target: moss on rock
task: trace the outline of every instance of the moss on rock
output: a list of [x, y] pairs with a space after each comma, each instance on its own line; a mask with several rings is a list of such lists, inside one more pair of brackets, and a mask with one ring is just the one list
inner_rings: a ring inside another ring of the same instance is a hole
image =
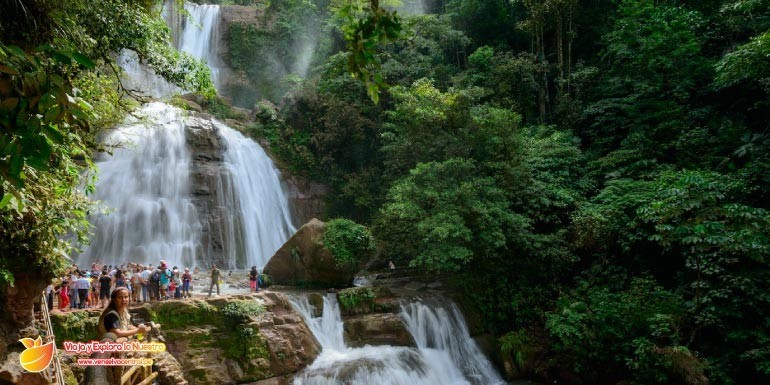
[[63, 341], [73, 341], [84, 342], [98, 339], [97, 325], [98, 321], [98, 314], [93, 314], [87, 311], [74, 311], [76, 312], [59, 313], [51, 314], [51, 321], [54, 334], [58, 347], [61, 348]]
[[195, 300], [191, 301], [169, 301], [155, 304], [150, 312], [151, 320], [161, 324], [163, 329], [179, 329], [187, 326], [200, 325], [207, 325], [222, 326], [222, 321], [218, 309], [204, 301]]

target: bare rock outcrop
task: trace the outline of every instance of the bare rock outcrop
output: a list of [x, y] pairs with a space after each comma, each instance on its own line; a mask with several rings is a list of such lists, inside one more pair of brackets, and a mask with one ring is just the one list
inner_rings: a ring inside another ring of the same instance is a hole
[[376, 313], [357, 316], [346, 317], [344, 325], [344, 337], [347, 345], [353, 347], [361, 347], [367, 345], [415, 346], [415, 342], [403, 322], [398, 315], [391, 313]]

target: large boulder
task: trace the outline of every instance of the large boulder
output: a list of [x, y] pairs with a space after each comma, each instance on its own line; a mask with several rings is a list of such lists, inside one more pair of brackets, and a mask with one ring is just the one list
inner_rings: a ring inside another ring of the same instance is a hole
[[347, 345], [353, 347], [361, 347], [367, 345], [416, 346], [414, 340], [403, 322], [398, 315], [391, 313], [380, 313], [378, 314], [369, 314], [350, 317], [346, 317], [344, 324], [344, 337]]
[[[284, 295], [272, 292], [263, 292], [256, 294], [222, 297], [210, 300], [172, 301], [152, 304], [153, 321], [160, 322], [168, 351], [178, 362], [184, 377], [190, 385], [247, 383], [277, 378], [278, 384], [286, 377], [290, 377], [311, 363], [320, 351], [320, 346], [300, 316], [292, 307]], [[250, 310], [249, 304], [258, 303], [263, 310]]]
[[325, 230], [325, 223], [317, 219], [313, 218], [299, 229], [274, 255], [269, 261], [264, 269], [264, 273], [270, 275], [273, 284], [290, 285], [308, 287], [343, 287], [350, 286], [357, 268], [337, 268], [332, 253], [323, 246], [323, 237]]

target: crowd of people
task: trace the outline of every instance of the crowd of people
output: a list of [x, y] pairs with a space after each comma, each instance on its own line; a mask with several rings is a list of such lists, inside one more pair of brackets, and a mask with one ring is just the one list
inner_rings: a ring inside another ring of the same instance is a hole
[[76, 264], [66, 271], [63, 276], [53, 280], [46, 290], [49, 308], [52, 309], [56, 298], [60, 310], [92, 308], [105, 308], [108, 304], [112, 292], [121, 287], [127, 289], [130, 303], [166, 300], [172, 298], [190, 298], [193, 275], [200, 273], [199, 268], [195, 267], [192, 273], [188, 267], [181, 270], [176, 266], [170, 267], [162, 259], [157, 266], [130, 263], [118, 266], [104, 265], [97, 261], [91, 265], [90, 269], [81, 269]]
[[[200, 269], [196, 266], [192, 271], [187, 267], [180, 270], [177, 266], [169, 267], [165, 260], [161, 260], [158, 266], [129, 263], [120, 266], [104, 265], [99, 261], [92, 263], [90, 269], [81, 269], [75, 264], [61, 277], [54, 279], [46, 289], [48, 306], [52, 311], [56, 299], [58, 309], [62, 311], [91, 308], [107, 308], [112, 294], [117, 288], [125, 288], [129, 294], [129, 304], [133, 304], [151, 301], [159, 301], [177, 298], [183, 299], [192, 297], [191, 293], [194, 277], [200, 274]], [[210, 269], [211, 282], [208, 293], [210, 297], [215, 286], [217, 295], [220, 295], [220, 285], [222, 281], [222, 273], [215, 264]], [[255, 265], [248, 274], [251, 291], [259, 291], [261, 277]]]

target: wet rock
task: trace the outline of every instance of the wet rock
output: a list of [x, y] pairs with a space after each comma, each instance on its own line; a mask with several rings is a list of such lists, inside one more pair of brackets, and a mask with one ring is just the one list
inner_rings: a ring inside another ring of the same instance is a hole
[[415, 342], [398, 315], [390, 313], [382, 314], [370, 314], [357, 316], [347, 317], [344, 323], [344, 337], [347, 345], [353, 347], [361, 347], [367, 345], [415, 346]]

